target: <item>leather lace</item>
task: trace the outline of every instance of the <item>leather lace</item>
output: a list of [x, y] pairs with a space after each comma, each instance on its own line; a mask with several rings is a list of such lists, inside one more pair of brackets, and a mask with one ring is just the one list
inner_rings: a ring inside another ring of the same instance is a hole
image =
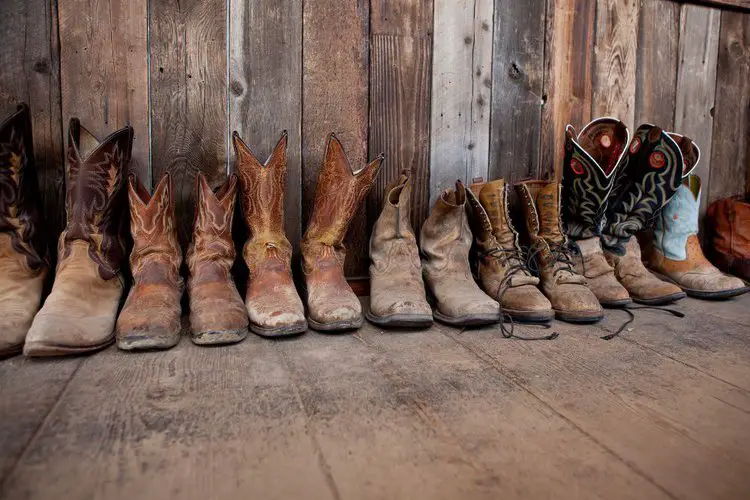
[[684, 318], [685, 314], [677, 310], [664, 307], [641, 305], [637, 306], [627, 306], [620, 309], [630, 316], [615, 332], [601, 337], [600, 338], [604, 340], [611, 340], [619, 335], [629, 325], [635, 320], [635, 315], [631, 310], [643, 309], [647, 309], [667, 312], [679, 318]]

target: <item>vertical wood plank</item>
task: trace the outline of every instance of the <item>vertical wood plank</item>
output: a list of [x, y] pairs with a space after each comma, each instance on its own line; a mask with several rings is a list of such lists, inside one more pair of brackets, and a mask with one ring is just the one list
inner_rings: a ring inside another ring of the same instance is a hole
[[417, 234], [422, 223], [428, 215], [429, 203], [429, 181], [430, 85], [432, 38], [432, 1], [416, 2], [409, 0], [372, 0], [371, 5], [370, 31], [371, 35], [370, 125], [369, 144], [370, 156], [385, 152], [386, 161], [370, 197], [368, 212], [371, 224], [378, 217], [387, 185], [398, 177], [400, 171], [407, 168], [412, 170], [412, 225]]
[[[497, 2], [495, 6], [492, 78], [491, 120], [489, 162], [489, 178], [494, 179], [503, 177], [510, 181], [527, 177], [537, 178], [539, 171], [539, 159], [541, 116], [545, 59], [544, 53], [545, 47], [546, 0], [529, 0], [524, 2]], [[487, 104], [477, 100], [477, 105]]]
[[431, 204], [443, 189], [451, 187], [458, 177], [469, 183], [472, 177], [488, 177], [490, 117], [488, 102], [491, 96], [492, 84], [491, 64], [492, 60], [493, 5], [492, 0], [474, 0], [463, 2], [448, 0], [435, 0], [434, 5], [434, 32], [431, 107], [430, 176]]
[[717, 66], [715, 116], [721, 118], [714, 121], [711, 151], [711, 173], [706, 206], [716, 199], [750, 193], [750, 14], [726, 11], [721, 14], [721, 23]]
[[195, 178], [198, 172], [203, 172], [211, 185], [216, 186], [225, 179], [227, 170], [228, 122], [226, 101], [227, 83], [226, 0], [161, 0], [151, 3], [150, 20], [152, 155], [154, 181], [166, 171], [173, 175], [176, 197], [176, 209], [180, 219], [179, 228], [180, 241], [184, 246], [190, 238], [194, 207], [193, 193]]
[[635, 113], [634, 127], [644, 123], [653, 123], [670, 131], [674, 126], [679, 40], [680, 5], [672, 0], [644, 0], [640, 7], [637, 56]]
[[[230, 130], [236, 130], [263, 162], [270, 154], [282, 131], [288, 130], [288, 139], [285, 208], [286, 235], [294, 247], [298, 246], [300, 237], [301, 193], [302, 12], [302, 2], [283, 3], [272, 0], [230, 0], [230, 49], [229, 116]], [[231, 144], [228, 152], [233, 155]]]
[[[343, 144], [353, 169], [360, 169], [367, 160], [367, 143], [369, 60], [369, 0], [343, 0], [335, 2], [324, 0], [308, 0], [303, 3], [303, 128], [302, 132], [303, 218], [305, 224], [312, 211], [317, 177], [322, 161], [326, 137], [331, 132], [335, 132]], [[347, 276], [365, 276], [369, 265], [366, 210], [363, 206], [352, 221], [346, 241], [347, 255], [345, 270]]]

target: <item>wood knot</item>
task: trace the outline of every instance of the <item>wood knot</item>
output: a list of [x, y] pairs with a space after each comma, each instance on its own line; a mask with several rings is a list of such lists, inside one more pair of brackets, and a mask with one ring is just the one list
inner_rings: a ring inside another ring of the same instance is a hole
[[512, 62], [509, 68], [508, 73], [511, 79], [516, 80], [517, 80], [521, 79], [522, 75], [522, 71], [521, 70], [516, 62]]

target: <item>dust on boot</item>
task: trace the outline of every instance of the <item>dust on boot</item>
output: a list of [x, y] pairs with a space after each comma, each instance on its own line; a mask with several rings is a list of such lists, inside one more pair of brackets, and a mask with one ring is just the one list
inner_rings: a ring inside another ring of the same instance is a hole
[[0, 358], [21, 352], [26, 335], [39, 308], [43, 283], [48, 271], [47, 253], [39, 232], [39, 193], [34, 158], [30, 111], [26, 104], [20, 104], [15, 112], [0, 125], [0, 188], [2, 192], [0, 199]]
[[386, 327], [428, 327], [433, 323], [432, 310], [426, 298], [420, 258], [416, 238], [410, 222], [411, 207], [410, 202], [411, 188], [410, 171], [405, 171], [396, 182], [387, 187], [382, 211], [374, 226], [370, 241], [370, 307], [366, 315], [367, 319], [378, 325]]
[[181, 330], [181, 299], [183, 291], [183, 280], [180, 275], [180, 267], [182, 263], [182, 250], [178, 241], [172, 180], [169, 174], [164, 175], [151, 196], [135, 175], [131, 173], [128, 184], [131, 235], [133, 239], [133, 248], [130, 255], [130, 264], [133, 277], [133, 285], [117, 321], [116, 330], [117, 347], [124, 350], [153, 349], [167, 349], [179, 343]]
[[720, 270], [739, 277], [750, 282], [750, 200], [742, 197], [736, 197], [719, 200], [713, 203], [708, 208], [707, 215], [709, 222], [706, 227], [710, 228], [709, 258]]
[[313, 211], [301, 245], [304, 272], [307, 291], [308, 323], [313, 329], [325, 331], [345, 331], [361, 327], [363, 320], [361, 304], [345, 279], [343, 268], [346, 252], [343, 242], [351, 221], [373, 184], [383, 161], [382, 155], [357, 172], [353, 172], [342, 146], [334, 134], [330, 134], [326, 145], [323, 164], [319, 174], [315, 195]]
[[467, 190], [460, 181], [456, 181], [455, 190], [447, 189], [438, 197], [428, 218], [422, 226], [420, 240], [421, 250], [424, 257], [423, 266], [425, 280], [436, 302], [436, 307], [433, 313], [435, 319], [447, 324], [457, 326], [469, 326], [496, 323], [501, 319], [500, 304], [482, 291], [473, 278], [469, 262], [469, 254], [473, 239], [467, 215]]
[[550, 301], [556, 318], [567, 322], [582, 323], [596, 322], [602, 319], [603, 311], [597, 298], [587, 286], [585, 277], [576, 272], [572, 261], [571, 248], [562, 230], [560, 209], [561, 187], [559, 183], [550, 181], [526, 181], [515, 185], [521, 199], [531, 244], [532, 254], [538, 261], [541, 289]]
[[304, 307], [295, 287], [291, 269], [292, 247], [284, 233], [284, 198], [287, 161], [287, 134], [285, 131], [265, 164], [261, 164], [235, 131], [233, 135], [233, 143], [236, 154], [240, 186], [240, 197], [242, 210], [249, 233], [248, 239], [243, 248], [243, 256], [249, 270], [249, 279], [245, 302], [251, 331], [262, 336], [272, 337], [301, 334], [307, 330]]
[[554, 313], [550, 302], [538, 288], [539, 279], [531, 274], [525, 262], [518, 239], [518, 235], [511, 223], [507, 202], [508, 196], [508, 187], [502, 179], [484, 183], [479, 179], [466, 191], [470, 209], [470, 221], [477, 251], [477, 272], [480, 284], [485, 293], [500, 303], [502, 311], [517, 321], [545, 322], [553, 319]]
[[232, 175], [214, 192], [203, 175], [199, 173], [196, 179], [196, 207], [192, 241], [188, 250], [186, 259], [189, 269], [188, 290], [190, 309], [190, 319], [192, 342], [201, 345], [213, 345], [235, 343], [245, 339], [248, 331], [248, 318], [246, 310], [232, 277], [231, 270], [236, 254], [231, 232], [238, 182], [236, 175]]
[[70, 120], [66, 170], [66, 206], [67, 226], [59, 238], [57, 270], [52, 292], [35, 318], [27, 336], [23, 352], [29, 356], [48, 356], [81, 353], [99, 349], [111, 344], [115, 336], [115, 322], [124, 284], [121, 272], [121, 266], [125, 257], [125, 247], [123, 238], [126, 206], [125, 178], [131, 155], [133, 132], [132, 127], [124, 127], [100, 142], [74, 118]]

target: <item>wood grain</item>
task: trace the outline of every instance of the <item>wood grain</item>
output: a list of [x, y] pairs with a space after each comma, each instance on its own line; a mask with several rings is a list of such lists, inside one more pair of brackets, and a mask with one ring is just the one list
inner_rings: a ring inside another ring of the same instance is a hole
[[152, 155], [154, 181], [165, 172], [170, 172], [174, 179], [181, 245], [185, 246], [190, 239], [194, 214], [194, 188], [196, 173], [203, 172], [214, 188], [226, 178], [228, 141], [227, 90], [226, 0], [164, 0], [151, 3], [149, 23], [150, 32]]

